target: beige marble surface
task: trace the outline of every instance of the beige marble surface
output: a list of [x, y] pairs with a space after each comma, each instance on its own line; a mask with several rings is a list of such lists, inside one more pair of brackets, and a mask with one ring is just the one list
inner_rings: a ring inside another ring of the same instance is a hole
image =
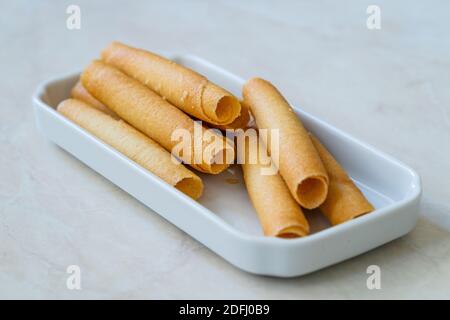
[[[57, 1], [20, 1], [2, 2], [0, 13], [0, 60], [2, 64], [0, 93], [0, 298], [346, 298], [450, 298], [450, 40], [448, 36], [450, 3], [446, 1], [344, 1], [291, 1], [275, 7], [264, 1], [223, 1]], [[45, 79], [80, 69], [109, 42], [115, 39], [146, 48], [194, 53], [245, 77], [257, 75], [273, 79], [291, 101], [313, 114], [390, 154], [415, 168], [423, 178], [424, 194], [420, 220], [415, 230], [407, 236], [353, 259], [300, 278], [280, 279], [250, 275], [235, 268], [41, 136], [35, 127], [30, 97], [37, 85]], [[366, 9], [368, 4], [379, 4], [382, 11], [382, 30], [371, 31], [366, 28]], [[80, 5], [82, 14], [81, 30], [66, 30], [66, 7], [71, 3]], [[82, 271], [82, 290], [73, 291], [66, 289], [67, 265], [78, 264]], [[382, 272], [382, 290], [366, 289], [366, 267], [372, 264], [380, 265]]]

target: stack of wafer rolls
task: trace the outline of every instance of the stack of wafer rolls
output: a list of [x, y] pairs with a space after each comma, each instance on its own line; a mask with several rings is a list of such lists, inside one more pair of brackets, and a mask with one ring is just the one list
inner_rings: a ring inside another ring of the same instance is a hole
[[118, 42], [112, 42], [102, 53], [102, 60], [107, 63], [115, 67], [149, 87], [152, 90], [188, 114], [194, 117], [215, 125], [226, 125], [231, 123], [240, 115], [241, 107], [237, 98], [227, 91], [211, 82], [205, 77], [186, 67], [182, 66], [160, 56], [145, 50], [130, 47]]
[[[268, 134], [263, 137], [270, 153], [272, 143], [268, 143], [270, 139], [272, 130], [278, 130], [279, 137], [279, 170], [293, 197], [303, 208], [312, 209], [319, 207], [325, 201], [328, 190], [328, 176], [321, 160], [309, 137], [308, 133], [288, 103], [277, 89], [268, 81], [258, 78], [253, 78], [244, 85], [243, 92], [244, 102], [249, 106], [257, 124], [258, 129], [269, 129]], [[273, 159], [276, 163], [278, 159]]]
[[174, 140], [173, 134], [177, 129], [184, 130], [189, 134], [189, 145], [191, 150], [185, 154], [176, 154], [186, 163], [198, 170], [207, 173], [216, 174], [225, 170], [234, 159], [234, 149], [227, 139], [201, 127], [201, 134], [195, 134], [195, 122], [183, 112], [169, 103], [157, 94], [149, 89], [138, 81], [126, 75], [117, 69], [100, 61], [93, 61], [84, 71], [81, 76], [82, 85], [98, 100], [112, 110], [123, 119], [164, 147], [168, 151], [172, 152], [179, 142]]
[[[244, 104], [248, 105], [255, 119], [258, 129], [278, 130], [279, 146], [278, 160], [280, 175], [289, 189], [292, 197], [303, 207], [309, 209], [319, 208], [333, 225], [339, 224], [374, 210], [374, 208], [357, 187], [345, 171], [320, 142], [317, 138], [311, 136], [304, 127], [301, 122], [288, 103], [277, 89], [268, 81], [258, 78], [253, 78], [245, 84], [243, 90]], [[248, 187], [248, 191], [255, 207], [258, 212], [270, 206], [263, 199], [257, 200], [265, 206], [261, 206], [253, 200], [255, 191]], [[272, 187], [272, 191], [266, 191], [265, 198], [276, 197], [279, 192], [278, 188]], [[266, 135], [261, 136], [270, 152], [271, 146], [269, 142], [271, 138], [271, 131]], [[247, 186], [255, 186], [247, 180], [252, 179], [256, 180], [258, 175], [247, 175], [246, 182]], [[248, 171], [248, 164], [242, 164], [244, 172]]]
[[312, 141], [327, 171], [329, 178], [329, 188], [328, 195], [325, 201], [321, 204], [320, 209], [332, 224], [336, 225], [352, 219], [359, 216], [370, 212], [374, 210], [374, 208], [358, 188], [346, 172], [331, 154], [320, 142], [315, 136], [311, 135]]
[[[252, 203], [257, 213], [264, 235], [268, 236], [284, 238], [293, 238], [306, 236], [309, 232], [309, 225], [300, 207], [292, 196], [284, 181], [278, 173], [272, 174], [264, 174], [264, 169], [271, 165], [269, 164], [262, 164], [260, 156], [258, 156], [252, 161], [252, 157], [249, 152], [250, 148], [250, 144], [247, 139], [245, 144], [238, 146], [246, 159], [241, 159], [243, 175], [247, 190]], [[256, 146], [260, 148], [264, 143], [261, 139]], [[253, 152], [260, 154], [256, 149]]]
[[172, 161], [170, 153], [149, 138], [121, 120], [116, 119], [105, 113], [81, 101], [73, 99], [67, 99], [58, 105], [57, 110], [62, 114], [114, 148], [176, 188], [194, 199], [198, 199], [202, 193], [203, 188], [203, 184], [200, 178], [181, 164]]
[[[310, 228], [303, 210], [319, 208], [333, 226], [375, 210], [342, 167], [320, 141], [309, 133], [281, 93], [268, 81], [258, 78], [251, 79], [243, 86], [242, 101], [196, 72], [151, 52], [130, 47], [114, 41], [101, 53], [101, 60], [96, 60], [87, 66], [71, 92], [71, 98], [61, 102], [57, 109], [60, 113], [177, 189], [194, 199], [198, 199], [204, 190], [201, 178], [183, 164], [203, 173], [220, 174], [234, 161], [236, 152], [245, 158], [237, 161], [241, 165], [245, 184], [265, 236], [285, 238], [305, 237], [309, 234]], [[251, 150], [248, 138], [252, 136], [252, 129], [257, 142], [256, 149]], [[220, 133], [229, 129], [237, 129], [229, 140]], [[268, 130], [264, 135], [261, 129]], [[196, 120], [204, 121], [200, 125]]]

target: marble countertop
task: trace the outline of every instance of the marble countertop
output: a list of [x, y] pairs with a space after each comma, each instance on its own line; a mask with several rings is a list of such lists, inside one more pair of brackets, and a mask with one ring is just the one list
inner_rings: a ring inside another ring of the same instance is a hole
[[[66, 26], [68, 1], [16, 1], [3, 4], [0, 14], [0, 29], [2, 72], [0, 93], [0, 298], [241, 298], [252, 299], [275, 298], [294, 299], [317, 298], [450, 298], [450, 40], [448, 36], [450, 3], [446, 1], [424, 1], [414, 4], [408, 1], [345, 1], [291, 1], [272, 7], [268, 1], [155, 1], [137, 1], [119, 2], [78, 0], [81, 11], [81, 30], [69, 30]], [[289, 99], [311, 113], [390, 154], [413, 167], [421, 174], [424, 189], [420, 220], [416, 228], [406, 236], [360, 256], [306, 276], [290, 279], [281, 279], [251, 275], [235, 268], [105, 179], [44, 138], [36, 129], [30, 98], [37, 85], [47, 78], [80, 70], [112, 39], [151, 49], [188, 52], [196, 54], [246, 78], [257, 75], [270, 79], [277, 84]], [[66, 285], [68, 265], [79, 265], [82, 276], [82, 290], [69, 290]], [[381, 290], [368, 290], [366, 268], [374, 264], [380, 266], [382, 273]], [[381, 30], [368, 30], [366, 7], [376, 3], [381, 9]]]

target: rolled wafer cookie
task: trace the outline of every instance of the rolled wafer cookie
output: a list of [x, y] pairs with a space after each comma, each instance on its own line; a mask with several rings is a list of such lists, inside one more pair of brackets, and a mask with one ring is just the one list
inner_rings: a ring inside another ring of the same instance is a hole
[[157, 94], [136, 80], [126, 75], [117, 69], [100, 61], [93, 61], [84, 71], [81, 76], [82, 85], [96, 98], [134, 127], [144, 133], [172, 153], [183, 145], [182, 152], [175, 153], [183, 162], [200, 171], [212, 174], [217, 174], [225, 170], [234, 159], [234, 148], [226, 138], [196, 123], [186, 114], [163, 99]]
[[200, 178], [181, 164], [177, 164], [172, 161], [171, 155], [158, 144], [123, 121], [116, 119], [81, 101], [74, 99], [67, 99], [60, 103], [57, 108], [59, 112], [77, 124], [122, 153], [126, 156], [179, 190], [194, 199], [198, 199], [202, 195], [203, 184]]
[[278, 173], [265, 175], [263, 169], [269, 165], [262, 165], [258, 157], [254, 163], [250, 162], [251, 157], [248, 156], [249, 148], [249, 142], [244, 145], [240, 144], [238, 148], [246, 148], [245, 152], [246, 156], [242, 164], [243, 175], [245, 183], [249, 196], [258, 216], [264, 235], [269, 236], [285, 238], [305, 237], [309, 232], [309, 225], [299, 205], [294, 199], [284, 181]]
[[77, 82], [71, 91], [71, 97], [78, 100], [82, 101], [99, 110], [107, 114], [108, 114], [117, 119], [119, 118], [115, 112], [114, 112], [99, 101], [94, 97], [85, 89], [81, 83], [81, 81], [77, 81]]
[[138, 80], [179, 108], [194, 117], [215, 125], [224, 125], [232, 123], [240, 114], [241, 107], [237, 98], [227, 91], [211, 82], [205, 77], [188, 68], [148, 51], [131, 47], [118, 42], [112, 42], [108, 47], [104, 49], [101, 56], [103, 61], [119, 69], [128, 75]]
[[329, 186], [327, 199], [321, 204], [320, 209], [333, 225], [339, 224], [359, 216], [370, 212], [374, 210], [374, 208], [358, 188], [346, 172], [336, 160], [315, 136], [311, 135], [312, 141], [327, 171], [329, 179]]
[[[328, 176], [320, 158], [309, 137], [308, 133], [295, 113], [279, 91], [268, 81], [258, 78], [253, 78], [244, 85], [243, 92], [244, 101], [250, 108], [259, 129], [268, 129], [268, 134], [262, 136], [272, 157], [279, 166], [280, 173], [296, 201], [304, 208], [313, 209], [321, 205], [326, 199], [328, 188]], [[278, 130], [279, 141], [275, 141], [279, 147], [279, 152], [276, 156], [271, 147], [273, 142], [271, 137], [274, 136], [271, 130]]]

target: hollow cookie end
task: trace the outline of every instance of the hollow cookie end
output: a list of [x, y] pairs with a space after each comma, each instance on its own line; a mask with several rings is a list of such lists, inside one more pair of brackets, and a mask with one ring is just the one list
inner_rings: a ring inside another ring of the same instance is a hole
[[297, 187], [295, 197], [298, 203], [303, 207], [307, 209], [314, 209], [320, 206], [326, 199], [328, 192], [328, 183], [324, 177], [316, 176], [318, 177], [309, 177], [300, 182], [300, 183]]
[[197, 200], [202, 195], [203, 189], [203, 184], [200, 178], [196, 177], [187, 177], [182, 179], [175, 184], [175, 188], [176, 188], [187, 195], [195, 200]]
[[306, 229], [302, 226], [292, 226], [279, 231], [276, 235], [276, 237], [285, 239], [289, 239], [303, 237], [307, 236], [309, 233], [309, 229], [310, 228]]
[[202, 97], [202, 107], [205, 114], [210, 120], [211, 123], [217, 125], [227, 125], [233, 122], [240, 115], [241, 111], [241, 105], [238, 99], [230, 93], [223, 89], [213, 84], [209, 83], [204, 89]]

